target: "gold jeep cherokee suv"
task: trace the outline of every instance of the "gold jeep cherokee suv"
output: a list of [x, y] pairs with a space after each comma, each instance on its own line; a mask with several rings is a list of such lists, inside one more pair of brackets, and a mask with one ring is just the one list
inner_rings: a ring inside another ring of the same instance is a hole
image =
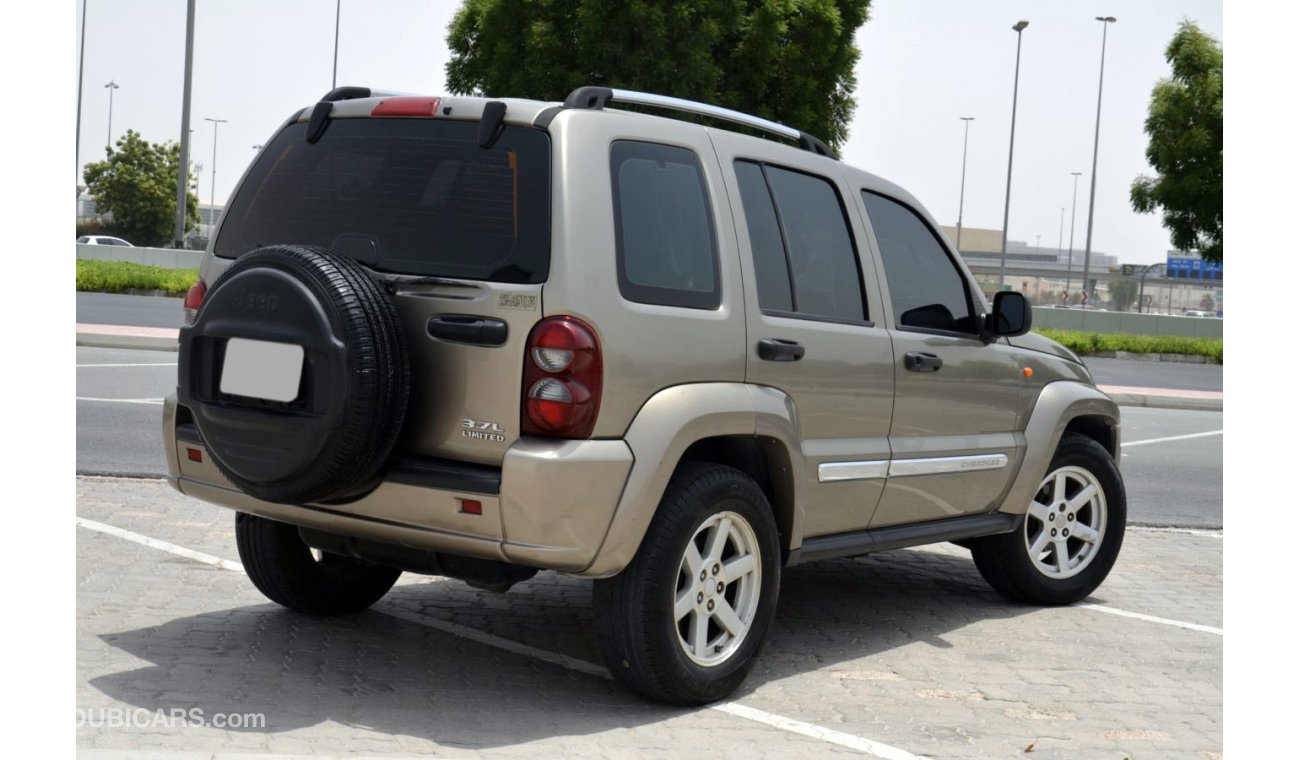
[[[734, 111], [663, 96], [595, 87], [578, 88], [561, 104], [508, 99], [396, 96], [345, 86], [292, 116], [267, 143], [240, 182], [212, 238], [181, 329], [177, 393], [164, 406], [169, 480], [183, 493], [234, 509], [240, 556], [253, 583], [271, 600], [302, 613], [328, 614], [360, 611], [384, 596], [402, 571], [445, 575], [500, 592], [544, 569], [593, 578], [598, 645], [614, 677], [649, 699], [694, 705], [724, 698], [744, 680], [767, 636], [785, 566], [947, 540], [970, 547], [979, 571], [1003, 596], [1033, 604], [1068, 604], [1090, 594], [1117, 559], [1125, 527], [1125, 490], [1117, 468], [1119, 412], [1072, 352], [1029, 331], [1031, 312], [1023, 295], [1003, 291], [988, 304], [961, 259], [913, 196], [885, 180], [845, 165], [819, 140], [795, 129]], [[646, 112], [676, 111], [769, 134], [770, 140]]]

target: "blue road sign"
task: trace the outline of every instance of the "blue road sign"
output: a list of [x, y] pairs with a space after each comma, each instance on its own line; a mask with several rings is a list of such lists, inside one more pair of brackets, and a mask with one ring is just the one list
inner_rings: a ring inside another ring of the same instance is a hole
[[1221, 262], [1214, 262], [1204, 261], [1198, 258], [1176, 257], [1169, 256], [1166, 263], [1167, 276], [1170, 278], [1206, 281], [1218, 281], [1222, 280], [1223, 267]]

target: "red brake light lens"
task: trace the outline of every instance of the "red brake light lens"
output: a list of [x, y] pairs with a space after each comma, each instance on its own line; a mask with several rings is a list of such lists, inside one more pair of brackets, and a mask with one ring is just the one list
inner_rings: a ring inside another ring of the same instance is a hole
[[524, 409], [522, 429], [525, 434], [582, 439], [590, 436], [599, 410], [603, 376], [603, 364], [599, 346], [593, 330], [583, 322], [571, 317], [553, 317], [541, 321], [531, 332], [527, 344], [524, 373]]
[[440, 98], [417, 96], [404, 96], [402, 97], [390, 97], [380, 102], [371, 112], [371, 116], [414, 117], [431, 117], [436, 115], [440, 104]]
[[183, 301], [183, 306], [184, 320], [186, 325], [192, 325], [196, 318], [197, 314], [207, 290], [206, 285], [200, 280], [187, 291]]

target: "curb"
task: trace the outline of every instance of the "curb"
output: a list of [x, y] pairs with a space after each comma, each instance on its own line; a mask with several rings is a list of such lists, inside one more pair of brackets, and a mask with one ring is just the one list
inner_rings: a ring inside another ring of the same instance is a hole
[[178, 351], [178, 333], [177, 329], [132, 327], [85, 324], [78, 323], [76, 333], [76, 345], [90, 347]]
[[1221, 366], [1221, 363], [1214, 360], [1209, 357], [1201, 355], [1163, 353], [1137, 353], [1125, 351], [1099, 351], [1088, 354], [1081, 354], [1085, 358], [1108, 358], [1152, 362], [1167, 362]]
[[1190, 398], [1164, 395], [1125, 393], [1106, 393], [1119, 406], [1198, 411], [1223, 411], [1223, 399], [1199, 398]]

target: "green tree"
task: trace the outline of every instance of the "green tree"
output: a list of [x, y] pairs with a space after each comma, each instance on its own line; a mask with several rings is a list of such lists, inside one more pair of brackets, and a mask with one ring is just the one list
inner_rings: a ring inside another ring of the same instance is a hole
[[[172, 142], [152, 144], [131, 129], [117, 141], [116, 146], [109, 146], [105, 161], [88, 164], [84, 172], [84, 178], [98, 211], [112, 215], [112, 228], [136, 245], [154, 246], [168, 244], [174, 234], [179, 160], [179, 145]], [[186, 230], [193, 229], [198, 221], [198, 199], [193, 192], [193, 178], [187, 195]]]
[[1136, 301], [1139, 290], [1139, 281], [1131, 279], [1120, 279], [1112, 282], [1109, 287], [1109, 291], [1112, 307], [1118, 311], [1128, 311]]
[[446, 69], [451, 92], [561, 100], [576, 86], [601, 85], [653, 92], [712, 103], [788, 124], [838, 146], [844, 142], [855, 105], [853, 68], [860, 54], [853, 41], [856, 30], [867, 20], [869, 0], [682, 0], [614, 2], [610, 0], [467, 0], [450, 23], [448, 41], [453, 55]]
[[1146, 213], [1162, 208], [1164, 226], [1169, 229], [1174, 246], [1180, 250], [1199, 251], [1206, 260], [1221, 261], [1223, 241], [1223, 207], [1222, 196], [1223, 158], [1223, 59], [1220, 44], [1186, 19], [1166, 49], [1166, 59], [1172, 67], [1172, 76], [1155, 84], [1145, 126], [1150, 141], [1145, 155], [1158, 176], [1139, 176], [1131, 186], [1131, 204], [1136, 211]]

